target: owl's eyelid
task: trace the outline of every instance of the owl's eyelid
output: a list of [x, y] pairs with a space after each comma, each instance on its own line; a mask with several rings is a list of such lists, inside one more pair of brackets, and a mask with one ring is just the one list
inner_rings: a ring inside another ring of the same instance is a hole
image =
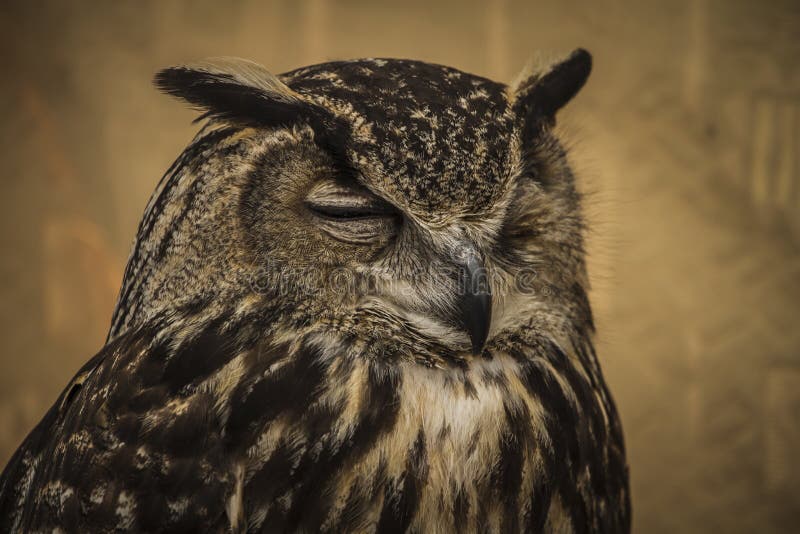
[[398, 215], [397, 210], [385, 201], [368, 191], [346, 187], [337, 183], [327, 182], [314, 187], [305, 200], [306, 207], [316, 214], [326, 217], [338, 219], [364, 218], [394, 216]]

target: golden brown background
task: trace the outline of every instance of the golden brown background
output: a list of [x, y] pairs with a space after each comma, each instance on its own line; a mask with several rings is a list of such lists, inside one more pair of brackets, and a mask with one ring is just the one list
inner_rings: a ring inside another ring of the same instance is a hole
[[329, 59], [369, 56], [411, 57], [442, 63], [508, 82], [537, 51], [562, 53], [583, 45], [595, 55], [595, 71], [586, 88], [560, 117], [588, 198], [590, 256], [601, 357], [624, 422], [631, 468], [636, 532], [798, 532], [800, 508], [800, 210], [800, 2], [730, 0], [493, 2], [462, 1], [385, 3], [351, 0], [248, 2], [172, 1], [63, 2], [55, 1], [4, 2], [0, 8], [0, 41], [3, 64], [0, 87], [0, 466], [6, 460], [79, 366], [101, 347], [137, 221], [158, 178], [193, 135], [192, 111], [151, 89], [151, 76], [160, 67], [219, 54], [252, 58], [276, 72]]

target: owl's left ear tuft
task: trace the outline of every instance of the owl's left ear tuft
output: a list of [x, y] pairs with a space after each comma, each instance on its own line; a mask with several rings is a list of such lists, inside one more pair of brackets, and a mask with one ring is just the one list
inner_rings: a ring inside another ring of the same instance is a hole
[[592, 65], [592, 58], [590, 52], [580, 48], [574, 51], [565, 59], [522, 79], [512, 86], [513, 109], [518, 116], [522, 117], [527, 122], [553, 122], [556, 113], [574, 97], [584, 85], [591, 71]]
[[215, 58], [196, 63], [172, 67], [160, 71], [155, 75], [154, 83], [163, 92], [182, 99], [203, 111], [203, 116], [240, 123], [270, 126], [288, 126], [301, 120], [312, 106], [275, 76], [259, 64], [239, 58]]

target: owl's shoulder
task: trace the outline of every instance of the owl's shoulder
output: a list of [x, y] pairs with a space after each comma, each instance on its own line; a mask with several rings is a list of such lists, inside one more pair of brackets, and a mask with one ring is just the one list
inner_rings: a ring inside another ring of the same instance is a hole
[[[196, 387], [204, 373], [203, 362], [190, 368], [177, 351], [168, 356], [166, 344], [157, 342], [154, 329], [145, 327], [117, 337], [82, 368], [70, 382], [44, 418], [28, 436], [9, 463], [0, 480], [0, 531], [36, 531], [59, 527], [68, 531], [83, 531], [122, 528], [147, 530], [165, 525], [188, 527], [228, 522], [223, 501], [234, 483], [225, 465], [221, 427], [215, 416], [213, 394]], [[221, 342], [206, 338], [205, 355]], [[196, 356], [200, 346], [187, 347]]]

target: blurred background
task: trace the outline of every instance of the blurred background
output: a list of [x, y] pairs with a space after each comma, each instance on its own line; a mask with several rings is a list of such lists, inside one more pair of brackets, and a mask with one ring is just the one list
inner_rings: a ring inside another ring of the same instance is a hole
[[152, 74], [161, 67], [210, 56], [233, 55], [257, 60], [276, 73], [323, 60], [368, 56], [408, 57], [442, 63], [502, 81], [511, 81], [527, 61], [585, 47], [595, 55], [595, 70], [582, 94], [560, 114], [560, 128], [569, 141], [587, 201], [591, 276], [600, 355], [623, 420], [631, 467], [635, 532], [797, 532], [800, 519], [800, 117], [800, 2], [731, 0], [465, 1], [387, 3], [361, 0], [59, 2], [5, 0], [0, 7], [0, 40], [4, 75], [0, 79], [0, 466], [4, 463], [76, 371], [103, 344], [127, 255], [142, 211], [158, 179], [194, 134], [193, 112], [151, 88]]

